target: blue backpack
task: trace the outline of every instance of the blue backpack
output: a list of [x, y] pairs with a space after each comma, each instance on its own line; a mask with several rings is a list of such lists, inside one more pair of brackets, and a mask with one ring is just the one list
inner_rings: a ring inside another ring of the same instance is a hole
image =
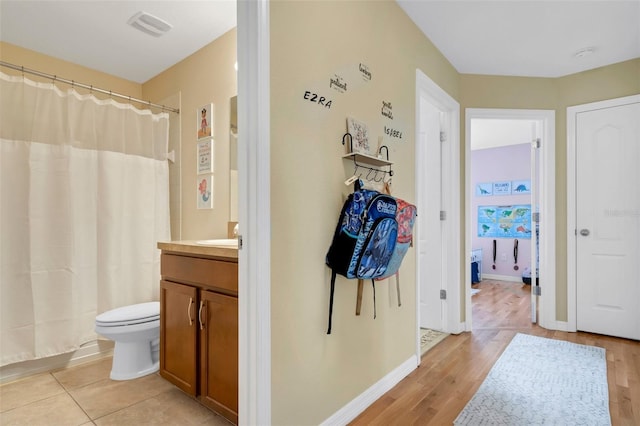
[[374, 287], [374, 319], [375, 317], [375, 284], [373, 279], [385, 275], [390, 260], [394, 252], [397, 240], [398, 226], [396, 218], [397, 206], [396, 199], [388, 195], [370, 190], [362, 189], [362, 183], [359, 179], [355, 185], [355, 190], [347, 199], [342, 209], [330, 248], [326, 256], [326, 263], [332, 270], [329, 313], [328, 335], [331, 333], [331, 325], [336, 274], [339, 274], [350, 279], [371, 279]]

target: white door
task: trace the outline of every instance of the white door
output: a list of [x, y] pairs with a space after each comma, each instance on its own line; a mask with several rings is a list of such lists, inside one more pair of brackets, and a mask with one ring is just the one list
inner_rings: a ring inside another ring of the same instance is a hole
[[576, 284], [577, 330], [640, 340], [640, 167], [640, 101], [629, 104], [576, 113]]
[[422, 200], [421, 209], [418, 213], [418, 244], [420, 268], [420, 327], [438, 330], [443, 330], [443, 302], [440, 298], [440, 291], [442, 287], [442, 236], [440, 216], [441, 194], [441, 154], [440, 131], [440, 111], [423, 99], [421, 107], [420, 128], [425, 130], [419, 135], [421, 166], [416, 170], [423, 184], [423, 192], [420, 196]]

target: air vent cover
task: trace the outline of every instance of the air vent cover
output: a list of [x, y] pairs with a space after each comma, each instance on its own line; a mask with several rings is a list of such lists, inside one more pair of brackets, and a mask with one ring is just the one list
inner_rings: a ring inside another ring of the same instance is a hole
[[159, 37], [163, 35], [171, 29], [172, 25], [165, 21], [144, 11], [141, 11], [132, 16], [128, 21], [128, 24], [135, 28], [152, 36]]

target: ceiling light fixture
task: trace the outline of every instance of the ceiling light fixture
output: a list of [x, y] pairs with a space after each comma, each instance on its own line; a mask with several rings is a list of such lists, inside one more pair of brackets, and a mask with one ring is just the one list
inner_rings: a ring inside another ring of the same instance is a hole
[[576, 58], [582, 58], [590, 55], [594, 53], [596, 48], [592, 47], [585, 47], [575, 52], [573, 56]]
[[132, 16], [127, 23], [133, 27], [154, 37], [159, 37], [163, 35], [171, 29], [172, 25], [161, 19], [146, 12], [141, 11]]

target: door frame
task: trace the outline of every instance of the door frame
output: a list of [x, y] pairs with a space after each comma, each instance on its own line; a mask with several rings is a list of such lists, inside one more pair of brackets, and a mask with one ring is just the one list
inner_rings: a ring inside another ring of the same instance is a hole
[[[416, 201], [418, 212], [418, 227], [424, 218], [435, 218], [439, 221], [439, 210], [446, 210], [446, 220], [442, 221], [442, 246], [438, 248], [442, 253], [442, 278], [441, 288], [447, 292], [447, 298], [443, 304], [443, 330], [448, 333], [459, 333], [464, 330], [460, 321], [460, 267], [461, 261], [460, 252], [460, 173], [459, 136], [460, 108], [459, 103], [417, 68], [416, 73], [416, 125], [415, 145], [416, 171], [415, 175]], [[420, 145], [420, 134], [425, 131], [421, 128], [421, 104], [423, 100], [445, 114], [444, 126], [448, 138], [442, 149], [442, 190], [445, 195], [442, 207], [437, 206], [430, 210], [422, 196], [424, 185], [417, 172], [423, 165], [424, 154], [429, 145], [433, 143], [441, 144], [440, 140], [426, 140], [426, 146]], [[416, 355], [420, 360], [420, 291], [421, 275], [427, 273], [421, 266], [419, 260], [419, 250], [415, 250], [416, 262]]]
[[271, 363], [270, 244], [271, 240], [270, 195], [270, 27], [268, 0], [237, 1], [238, 114], [238, 123], [241, 130], [238, 134], [238, 203], [240, 230], [243, 244], [238, 253], [238, 288], [239, 362], [238, 423], [244, 425], [271, 424]]
[[633, 95], [624, 97], [595, 102], [573, 106], [567, 108], [567, 233], [566, 237], [567, 251], [567, 331], [577, 331], [577, 259], [576, 240], [577, 224], [576, 195], [577, 185], [576, 174], [577, 122], [577, 113], [620, 106], [640, 102], [640, 95]]
[[[470, 145], [471, 119], [477, 118], [494, 119], [524, 119], [542, 122], [542, 141], [539, 170], [540, 183], [538, 187], [540, 203], [540, 233], [539, 242], [540, 254], [539, 273], [542, 295], [539, 300], [539, 314], [538, 323], [541, 327], [549, 329], [559, 329], [556, 319], [556, 259], [555, 166], [555, 110], [465, 108], [465, 204], [468, 208], [465, 212], [465, 283], [471, 283], [471, 276], [470, 257], [472, 248], [471, 237], [471, 219], [472, 215], [469, 209], [473, 192], [471, 185], [471, 152]], [[464, 296], [465, 310], [465, 323], [466, 331], [472, 331], [472, 311], [471, 286], [465, 284]]]

